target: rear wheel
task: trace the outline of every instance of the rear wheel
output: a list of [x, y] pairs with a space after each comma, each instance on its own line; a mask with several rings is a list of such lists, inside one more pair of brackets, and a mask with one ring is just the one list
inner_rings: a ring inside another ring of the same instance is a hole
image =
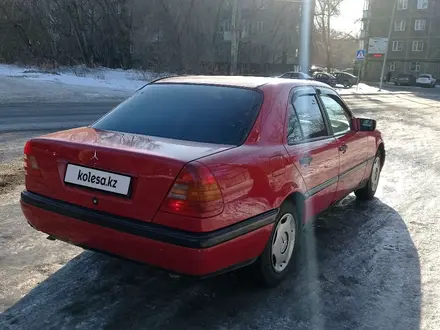
[[262, 254], [252, 267], [257, 280], [261, 284], [265, 286], [273, 287], [279, 284], [287, 275], [291, 265], [296, 258], [299, 245], [300, 229], [301, 228], [297, 211], [293, 204], [289, 202], [285, 202], [281, 208], [271, 236]]
[[374, 159], [371, 173], [368, 181], [365, 187], [362, 188], [355, 191], [355, 194], [359, 200], [369, 200], [373, 199], [377, 189], [380, 177], [381, 169], [381, 155], [379, 151], [378, 151]]
[[349, 81], [345, 80], [343, 83], [344, 88], [350, 88], [351, 87]]

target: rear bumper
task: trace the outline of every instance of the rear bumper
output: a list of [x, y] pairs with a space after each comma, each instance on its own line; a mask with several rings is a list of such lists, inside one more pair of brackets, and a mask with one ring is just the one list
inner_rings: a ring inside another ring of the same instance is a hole
[[433, 86], [433, 83], [429, 82], [422, 82], [424, 83], [420, 82], [416, 82], [416, 85], [422, 87], [428, 87]]
[[253, 261], [261, 254], [270, 236], [277, 213], [277, 209], [231, 226], [207, 233], [193, 233], [136, 220], [118, 217], [108, 214], [88, 209], [25, 191], [21, 197], [21, 207], [26, 218], [32, 227], [63, 241], [86, 248], [105, 252], [129, 259], [148, 264], [181, 274], [199, 276], [207, 276], [235, 268]]

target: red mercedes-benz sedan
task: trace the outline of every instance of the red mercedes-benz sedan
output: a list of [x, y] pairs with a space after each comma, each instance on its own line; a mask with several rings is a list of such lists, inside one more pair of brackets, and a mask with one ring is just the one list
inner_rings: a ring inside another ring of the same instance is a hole
[[359, 199], [373, 199], [385, 159], [384, 143], [374, 120], [356, 118], [335, 90], [324, 84], [314, 81], [254, 77], [188, 76], [160, 79], [145, 86], [91, 126], [59, 132], [32, 139], [25, 146], [26, 189], [21, 196], [22, 209], [31, 226], [57, 239], [90, 249], [101, 251], [156, 266], [173, 272], [204, 277], [252, 264], [255, 276], [268, 285], [275, 285], [281, 281], [295, 258], [302, 226], [315, 215], [354, 191]]

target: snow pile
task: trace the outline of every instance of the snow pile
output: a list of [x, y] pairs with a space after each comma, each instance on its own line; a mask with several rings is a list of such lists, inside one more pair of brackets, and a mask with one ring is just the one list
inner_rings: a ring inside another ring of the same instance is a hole
[[44, 81], [77, 86], [102, 88], [120, 90], [133, 91], [141, 87], [147, 82], [164, 75], [161, 75], [153, 72], [134, 70], [110, 69], [101, 67], [90, 69], [83, 66], [69, 67], [65, 67], [55, 71], [48, 71], [32, 67], [25, 68], [14, 65], [0, 64], [0, 76], [16, 77], [39, 81]]
[[371, 86], [364, 83], [360, 83], [358, 87], [357, 86], [353, 86], [353, 87], [349, 89], [339, 88], [338, 89], [339, 94], [343, 95], [358, 94], [390, 94], [397, 93], [402, 94], [406, 93], [410, 94], [411, 92], [410, 91], [406, 91], [396, 90], [387, 89], [387, 85], [382, 86], [384, 87], [379, 92], [379, 87], [377, 86]]

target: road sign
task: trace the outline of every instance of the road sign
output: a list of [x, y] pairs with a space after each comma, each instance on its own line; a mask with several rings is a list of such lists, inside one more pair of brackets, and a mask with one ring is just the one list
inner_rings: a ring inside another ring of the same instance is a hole
[[365, 60], [365, 56], [366, 52], [363, 48], [362, 50], [358, 50], [356, 53], [356, 60]]
[[387, 50], [388, 46], [388, 38], [376, 37], [374, 38], [370, 38], [369, 41], [368, 50], [368, 54], [385, 54]]

